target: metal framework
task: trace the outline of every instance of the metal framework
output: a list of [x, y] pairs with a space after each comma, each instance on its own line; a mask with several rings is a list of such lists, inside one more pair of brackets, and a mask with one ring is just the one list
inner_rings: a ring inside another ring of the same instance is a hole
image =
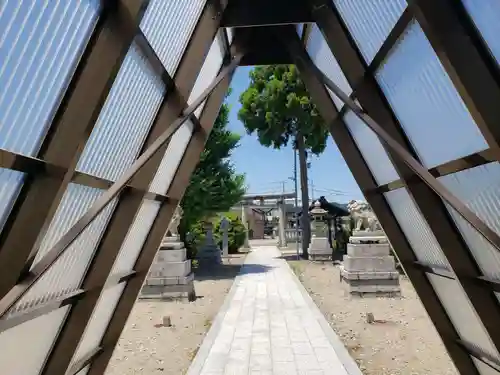
[[217, 0], [135, 1], [63, 0], [51, 2], [6, 0], [0, 7], [0, 102], [0, 360], [0, 372], [26, 374], [103, 374], [173, 213], [179, 203], [207, 139], [237, 65], [295, 63], [356, 180], [379, 219], [460, 374], [500, 375], [500, 204], [500, 132], [500, 45], [494, 31], [500, 12], [497, 0], [382, 0], [376, 2], [349, 0]]

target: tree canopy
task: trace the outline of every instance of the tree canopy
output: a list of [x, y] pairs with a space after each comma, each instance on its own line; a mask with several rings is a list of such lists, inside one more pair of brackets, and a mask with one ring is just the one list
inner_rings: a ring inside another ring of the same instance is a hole
[[328, 134], [325, 124], [310, 96], [298, 71], [294, 65], [258, 66], [250, 72], [250, 84], [247, 90], [242, 93], [239, 100], [242, 106], [238, 113], [238, 118], [243, 122], [248, 134], [256, 133], [261, 144], [267, 147], [280, 148], [287, 145], [290, 139], [294, 140], [297, 133], [304, 135], [306, 149], [317, 155], [323, 152], [326, 146]]
[[245, 182], [244, 175], [237, 174], [230, 159], [231, 153], [239, 144], [240, 135], [230, 131], [227, 127], [230, 108], [228, 104], [224, 103], [221, 108], [201, 156], [198, 165], [191, 178], [190, 183], [184, 195], [181, 205], [184, 211], [180, 227], [181, 233], [185, 234], [189, 227], [198, 221], [217, 212], [226, 211], [241, 200], [245, 192]]

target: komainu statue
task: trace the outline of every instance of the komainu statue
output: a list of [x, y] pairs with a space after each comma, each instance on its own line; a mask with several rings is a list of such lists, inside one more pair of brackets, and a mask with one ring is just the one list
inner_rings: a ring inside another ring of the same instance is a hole
[[169, 225], [168, 228], [167, 232], [170, 232], [170, 236], [178, 238], [179, 237], [179, 233], [178, 229], [181, 219], [182, 219], [183, 211], [182, 207], [179, 204], [175, 210]]
[[348, 203], [348, 211], [355, 221], [355, 226], [354, 231], [369, 231], [374, 232], [382, 230], [379, 222], [368, 203], [360, 200], [353, 200]]

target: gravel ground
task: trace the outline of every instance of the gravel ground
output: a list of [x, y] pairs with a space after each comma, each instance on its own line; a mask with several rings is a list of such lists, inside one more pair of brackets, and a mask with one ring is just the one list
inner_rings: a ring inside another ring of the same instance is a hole
[[[401, 277], [402, 298], [363, 297], [349, 297], [343, 290], [339, 278], [339, 268], [329, 263], [322, 264], [303, 261], [290, 261], [291, 266], [335, 331], [344, 343], [364, 374], [369, 375], [426, 375], [430, 374], [447, 375], [454, 375], [458, 374], [412, 286], [405, 276]], [[370, 325], [366, 321], [366, 313], [372, 313], [376, 321]]]
[[[197, 270], [196, 274], [195, 289], [198, 297], [195, 302], [190, 303], [186, 300], [162, 301], [153, 301], [139, 300], [134, 307], [107, 369], [106, 375], [130, 375], [134, 374], [149, 375], [177, 375], [184, 374], [187, 370], [224, 300], [244, 260], [245, 254], [238, 254], [233, 256], [229, 264], [206, 270]], [[164, 316], [171, 316], [172, 327], [168, 328], [162, 326]]]

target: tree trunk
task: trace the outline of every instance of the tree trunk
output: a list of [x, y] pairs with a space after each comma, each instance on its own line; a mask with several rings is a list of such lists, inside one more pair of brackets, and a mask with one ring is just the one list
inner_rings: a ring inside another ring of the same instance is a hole
[[305, 145], [304, 140], [302, 135], [298, 135], [297, 140], [298, 152], [299, 156], [300, 176], [301, 188], [302, 210], [301, 220], [302, 234], [302, 243], [303, 257], [308, 260], [308, 249], [310, 241], [311, 236], [309, 214], [309, 199], [308, 188], [307, 165]]

